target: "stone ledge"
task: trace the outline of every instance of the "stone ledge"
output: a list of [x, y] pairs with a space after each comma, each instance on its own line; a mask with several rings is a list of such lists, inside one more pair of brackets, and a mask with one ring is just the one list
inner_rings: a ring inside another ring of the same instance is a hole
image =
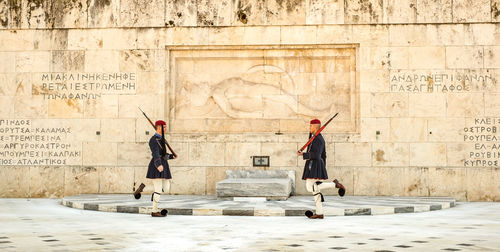
[[[305, 211], [310, 210], [314, 211], [314, 204], [312, 196], [292, 196], [286, 201], [267, 201], [263, 202], [251, 201], [235, 201], [219, 200], [214, 196], [182, 195], [161, 195], [159, 207], [168, 209], [170, 215], [186, 215], [209, 216], [220, 215], [243, 216], [304, 216]], [[447, 197], [421, 197], [347, 196], [340, 198], [336, 196], [326, 196], [323, 206], [325, 215], [330, 216], [349, 216], [406, 213], [414, 213], [440, 210], [450, 208], [456, 205], [455, 199]], [[112, 212], [151, 214], [151, 198], [144, 194], [140, 200], [135, 200], [132, 194], [83, 194], [62, 198], [62, 205], [77, 209]]]

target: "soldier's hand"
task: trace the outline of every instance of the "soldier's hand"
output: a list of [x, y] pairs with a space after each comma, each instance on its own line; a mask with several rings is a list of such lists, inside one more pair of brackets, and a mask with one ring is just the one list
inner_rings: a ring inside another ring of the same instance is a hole
[[302, 151], [297, 151], [297, 155], [299, 156], [303, 155]]
[[163, 170], [163, 166], [161, 165], [159, 166], [157, 167], [159, 168], [157, 168], [159, 172], [162, 172]]
[[173, 154], [173, 159], [176, 159], [178, 156], [175, 154]]

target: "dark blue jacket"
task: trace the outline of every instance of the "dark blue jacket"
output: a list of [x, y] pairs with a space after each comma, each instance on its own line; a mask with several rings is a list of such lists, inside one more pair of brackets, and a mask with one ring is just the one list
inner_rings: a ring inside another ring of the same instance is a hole
[[[152, 179], [159, 178], [170, 179], [172, 178], [171, 174], [167, 160], [173, 158], [173, 154], [168, 154], [163, 148], [161, 141], [161, 137], [155, 134], [151, 138], [149, 142], [149, 146], [151, 150], [152, 154], [152, 158], [149, 164], [147, 173], [146, 178]], [[157, 168], [161, 165], [163, 166], [163, 171], [160, 173]], [[163, 156], [162, 157], [162, 153], [166, 153]]]
[[325, 143], [324, 139], [320, 133], [316, 137], [308, 147], [306, 152], [303, 155], [303, 159], [307, 160], [304, 167], [302, 179], [328, 179], [326, 168], [326, 152]]

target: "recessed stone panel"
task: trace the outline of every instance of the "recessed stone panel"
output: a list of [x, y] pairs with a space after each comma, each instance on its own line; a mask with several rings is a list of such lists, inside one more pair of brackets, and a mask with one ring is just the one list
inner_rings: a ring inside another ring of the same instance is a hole
[[[176, 90], [170, 94], [170, 109], [171, 127], [174, 132], [190, 131], [189, 127], [178, 127], [188, 120], [193, 125], [197, 119], [204, 124], [197, 127], [198, 131], [215, 131], [210, 127], [226, 126], [225, 130], [230, 132], [263, 131], [255, 127], [250, 129], [238, 127], [238, 120], [244, 120], [247, 125], [249, 121], [256, 120], [270, 126], [284, 119], [309, 119], [313, 117], [326, 118], [339, 111], [339, 115], [336, 119], [335, 132], [347, 132], [358, 131], [358, 113], [357, 109], [358, 95], [354, 90], [358, 87], [355, 74], [352, 70], [355, 66], [355, 48], [341, 48], [329, 47], [312, 49], [299, 46], [295, 47], [270, 49], [262, 47], [247, 47], [246, 49], [226, 47], [206, 48], [188, 52], [175, 47], [170, 49], [170, 90]], [[298, 87], [302, 76], [315, 74], [309, 83], [315, 87], [315, 100], [299, 94], [305, 89]], [[335, 60], [335, 65], [330, 68], [338, 73], [344, 71], [348, 76], [344, 82], [329, 82], [325, 74], [330, 71], [328, 63]], [[288, 63], [298, 60], [298, 68], [287, 68]], [[191, 70], [197, 73], [192, 75]]]

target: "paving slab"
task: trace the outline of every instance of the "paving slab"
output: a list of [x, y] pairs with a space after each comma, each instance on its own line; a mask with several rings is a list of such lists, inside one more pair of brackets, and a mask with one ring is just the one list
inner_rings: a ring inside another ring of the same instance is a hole
[[[237, 201], [218, 199], [214, 196], [190, 195], [162, 195], [160, 200], [159, 207], [168, 210], [170, 215], [208, 215], [259, 216], [303, 216], [305, 211], [315, 209], [314, 201], [312, 196], [293, 196], [285, 201], [259, 201], [252, 197], [247, 201], [239, 197]], [[328, 216], [347, 216], [410, 213], [432, 211], [454, 207], [456, 203], [455, 199], [447, 197], [415, 197], [351, 196], [340, 197], [336, 196], [325, 196], [325, 202], [323, 202], [324, 214]], [[129, 213], [150, 214], [152, 208], [150, 198], [146, 195], [137, 200], [130, 194], [81, 194], [62, 198], [62, 204], [68, 207], [86, 210]]]

